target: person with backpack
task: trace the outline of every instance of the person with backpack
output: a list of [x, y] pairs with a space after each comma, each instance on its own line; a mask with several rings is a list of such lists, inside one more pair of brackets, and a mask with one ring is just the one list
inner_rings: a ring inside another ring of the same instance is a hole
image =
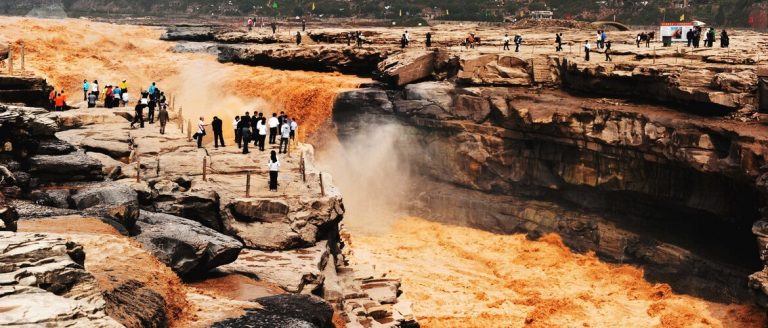
[[197, 141], [197, 146], [198, 148], [202, 148], [202, 144], [203, 138], [206, 134], [205, 127], [208, 125], [204, 123], [204, 118], [200, 116], [199, 121], [197, 127], [197, 131], [194, 135], [194, 137]]
[[514, 42], [516, 46], [516, 48], [515, 52], [519, 52], [519, 48], [522, 42], [522, 36], [521, 36], [518, 34], [516, 34], [514, 38]]

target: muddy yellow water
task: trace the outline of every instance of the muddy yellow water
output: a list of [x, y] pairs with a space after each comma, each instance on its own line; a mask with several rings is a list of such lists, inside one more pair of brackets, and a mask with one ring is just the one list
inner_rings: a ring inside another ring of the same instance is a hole
[[764, 327], [765, 313], [754, 306], [716, 304], [695, 298], [672, 293], [668, 285], [650, 283], [644, 280], [642, 270], [631, 266], [607, 264], [599, 261], [593, 254], [575, 254], [565, 247], [557, 235], [548, 235], [537, 241], [527, 241], [524, 235], [500, 235], [469, 228], [446, 225], [412, 217], [395, 220], [389, 232], [353, 234], [352, 246], [357, 262], [375, 263], [376, 269], [402, 278], [406, 297], [413, 301], [418, 318], [424, 327], [735, 327]]
[[[673, 294], [667, 285], [650, 283], [644, 280], [640, 269], [603, 263], [590, 254], [582, 255], [572, 253], [552, 234], [539, 241], [528, 241], [521, 235], [497, 235], [467, 228], [445, 225], [416, 218], [403, 218], [388, 223], [385, 229], [357, 229], [352, 221], [354, 261], [376, 263], [376, 268], [402, 278], [406, 297], [414, 302], [416, 315], [425, 327], [760, 327], [765, 323], [765, 314], [754, 306], [717, 304], [691, 297]], [[71, 102], [81, 99], [80, 85], [83, 79], [98, 79], [102, 86], [127, 79], [132, 94], [155, 81], [175, 99], [176, 107], [183, 107], [186, 118], [205, 116], [208, 122], [213, 115], [223, 118], [227, 128], [231, 117], [245, 111], [279, 112], [283, 110], [296, 117], [307, 130], [315, 130], [329, 118], [334, 97], [338, 91], [354, 87], [365, 80], [342, 75], [283, 71], [219, 63], [209, 54], [176, 54], [168, 51], [172, 44], [158, 40], [162, 31], [154, 28], [96, 23], [83, 20], [40, 20], [0, 17], [0, 42], [24, 42], [27, 50], [26, 64], [29, 70], [47, 77], [59, 90], [64, 89]], [[248, 286], [234, 278], [212, 280], [207, 287], [227, 291], [226, 284], [238, 285], [232, 291], [236, 298], [248, 298], [267, 290], [248, 291]], [[203, 314], [208, 298], [190, 298]], [[355, 198], [350, 196], [350, 208], [360, 207], [364, 203], [351, 204]], [[358, 185], [375, 185], [357, 180]], [[353, 194], [358, 189], [352, 188], [345, 191]], [[380, 187], [373, 195], [382, 195]]]

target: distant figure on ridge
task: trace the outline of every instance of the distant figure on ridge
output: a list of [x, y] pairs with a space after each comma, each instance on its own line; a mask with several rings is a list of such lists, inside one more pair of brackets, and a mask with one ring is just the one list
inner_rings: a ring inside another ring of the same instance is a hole
[[519, 48], [522, 42], [522, 36], [521, 36], [518, 34], [516, 34], [514, 38], [514, 42], [516, 46], [516, 48], [515, 52], [519, 52]]
[[604, 49], [605, 59], [607, 61], [612, 61], [612, 58], [610, 57], [611, 49], [611, 41], [607, 41], [605, 44], [605, 51]]
[[302, 38], [301, 33], [297, 31], [296, 34], [296, 45], [300, 45], [302, 40]]
[[556, 33], [556, 41], [555, 39], [556, 45], [556, 52], [561, 52], [562, 50], [562, 33], [558, 33], [557, 35]]
[[503, 51], [510, 50], [509, 43], [510, 45], [510, 39], [507, 32], [505, 34], [503, 38]]
[[729, 37], [728, 33], [725, 29], [723, 30], [722, 31], [720, 37], [721, 37], [720, 42], [721, 48], [728, 48], [729, 46]]
[[427, 32], [426, 35], [425, 40], [425, 44], [427, 48], [431, 47], [431, 39], [432, 35], [431, 32]]

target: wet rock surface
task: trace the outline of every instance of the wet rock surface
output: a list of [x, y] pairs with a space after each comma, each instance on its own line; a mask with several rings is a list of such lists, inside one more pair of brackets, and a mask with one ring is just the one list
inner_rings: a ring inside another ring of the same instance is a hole
[[263, 308], [259, 309], [248, 310], [246, 314], [238, 318], [232, 319], [217, 323], [212, 326], [221, 328], [251, 326], [258, 327], [311, 328], [331, 328], [336, 326], [332, 323], [333, 309], [331, 305], [322, 299], [315, 296], [307, 295], [303, 295], [283, 294], [255, 299]]
[[82, 327], [94, 326], [103, 327], [119, 327], [123, 326], [105, 314], [106, 303], [97, 286], [96, 279], [82, 267], [86, 255], [80, 245], [60, 238], [54, 238], [39, 234], [0, 232], [0, 260], [3, 264], [0, 270], [0, 301], [6, 310], [0, 315], [0, 324], [6, 326], [35, 326], [48, 325]]
[[196, 222], [167, 214], [153, 213], [142, 211], [135, 227], [131, 232], [132, 236], [161, 261], [166, 264], [182, 277], [189, 277], [225, 264], [235, 261], [242, 248], [242, 243], [233, 238], [219, 233]]

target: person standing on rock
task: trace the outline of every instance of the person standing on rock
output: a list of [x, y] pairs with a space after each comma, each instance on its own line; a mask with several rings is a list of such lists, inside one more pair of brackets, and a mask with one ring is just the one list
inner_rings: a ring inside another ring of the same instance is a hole
[[90, 86], [88, 81], [84, 79], [82, 88], [84, 96], [84, 100], [85, 102], [88, 98], [88, 93], [90, 90]]
[[66, 106], [66, 95], [64, 94], [64, 90], [61, 90], [58, 94], [55, 99], [55, 110], [58, 111], [63, 111], [65, 106]]
[[278, 129], [279, 121], [277, 117], [276, 113], [273, 113], [271, 118], [270, 118], [268, 123], [270, 131], [269, 140], [269, 144], [276, 144], [276, 137], [278, 133]]
[[211, 125], [214, 137], [214, 142], [215, 148], [218, 148], [218, 146], [220, 142], [222, 147], [226, 147], [224, 142], [223, 135], [223, 121], [216, 116], [214, 116]]
[[516, 48], [515, 52], [519, 52], [519, 48], [522, 42], [522, 37], [518, 34], [516, 34], [514, 40], [516, 47]]
[[53, 111], [54, 109], [55, 111], [55, 103], [57, 95], [58, 95], [54, 88], [52, 88], [50, 93], [49, 94], [48, 98], [49, 102], [49, 110]]
[[[246, 154], [247, 152], [247, 144], [250, 139], [250, 128], [249, 113], [245, 111], [245, 114], [239, 118], [241, 119], [237, 123], [236, 128], [239, 133], [239, 138], [237, 138], [238, 145], [239, 149], [242, 146], [241, 141], [245, 146], [243, 153]], [[246, 134], [246, 129], [248, 130]]]
[[113, 93], [113, 89], [111, 85], [107, 84], [105, 91], [104, 100], [104, 107], [107, 108], [112, 108], [113, 97], [114, 97]]
[[306, 29], [306, 20], [302, 19], [302, 31], [305, 31]]
[[277, 29], [277, 26], [275, 22], [273, 22], [270, 24], [272, 31], [272, 33], [275, 34]]
[[728, 48], [729, 46], [729, 37], [728, 33], [724, 28], [721, 33], [721, 37], [720, 42], [721, 48]]
[[257, 130], [257, 126], [259, 121], [262, 114], [263, 113], [259, 113], [257, 114], [255, 111], [253, 117], [251, 117], [250, 122], [251, 135], [251, 139], [254, 143], [254, 147], [258, 146]]
[[202, 148], [202, 142], [203, 138], [206, 134], [205, 127], [207, 124], [204, 123], [204, 118], [200, 116], [199, 121], [197, 127], [198, 127], [197, 131], [194, 136], [197, 141], [197, 146], [198, 148]]
[[302, 38], [301, 33], [297, 31], [296, 34], [296, 44], [297, 46], [301, 44]]
[[285, 124], [282, 124], [280, 134], [280, 139], [279, 152], [283, 153], [287, 153], [288, 151], [288, 144], [290, 140], [290, 131], [291, 133], [290, 123], [286, 122]]
[[158, 116], [158, 120], [160, 124], [160, 133], [163, 134], [165, 133], [165, 129], [166, 125], [169, 120], [169, 114], [166, 107], [165, 106], [161, 106], [159, 110]]
[[153, 124], [154, 123], [155, 113], [156, 103], [157, 105], [156, 97], [151, 95], [148, 102], [148, 118], [149, 124]]
[[270, 160], [268, 164], [270, 180], [269, 181], [269, 190], [277, 192], [278, 182], [278, 174], [280, 166], [280, 163], [277, 158], [276, 152], [273, 150], [270, 155]]
[[92, 92], [88, 94], [88, 108], [94, 108], [96, 107], [97, 99], [96, 95]]
[[687, 47], [691, 47], [692, 46], [693, 36], [693, 30], [691, 29], [689, 29], [686, 33]]
[[556, 33], [556, 41], [555, 39], [556, 45], [556, 52], [561, 52], [562, 50], [562, 33]]
[[128, 91], [128, 87], [127, 80], [125, 79], [123, 79], [122, 82], [119, 83], [119, 87], [121, 88], [122, 92], [127, 93]]
[[407, 45], [406, 36], [404, 33], [401, 37], [401, 48], [405, 49]]
[[611, 41], [606, 41], [605, 46], [605, 50], [604, 52], [606, 61], [612, 61], [612, 58], [610, 57], [611, 49]]
[[99, 87], [97, 79], [96, 81], [95, 79], [91, 85], [91, 92], [95, 94], [98, 100], [99, 94]]
[[290, 123], [290, 129], [291, 127], [290, 135], [290, 139], [293, 140], [295, 139], [295, 134], [298, 127], [298, 125], [295, 117], [293, 117]]
[[503, 40], [503, 51], [510, 50], [509, 43], [510, 43], [510, 39], [508, 35], [508, 33], [505, 33]]
[[425, 40], [426, 48], [430, 48], [432, 46], [431, 44], [431, 40], [432, 36], [431, 32], [427, 32], [426, 35]]
[[247, 21], [247, 27], [249, 32], [252, 31], [252, 30], [254, 23], [252, 18], [249, 18]]
[[262, 117], [260, 117], [259, 122], [257, 126], [257, 131], [253, 132], [257, 134], [257, 137], [260, 151], [264, 151], [265, 149], [266, 138], [267, 132], [266, 122], [266, 118]]
[[585, 43], [584, 47], [585, 55], [585, 61], [589, 61], [590, 59], [591, 44], [590, 44], [589, 40], [586, 40]]
[[238, 146], [238, 148], [241, 148], [241, 137], [239, 129], [238, 130], [238, 125], [240, 120], [240, 116], [235, 116], [233, 122], [232, 121], [232, 126], [234, 130], [234, 134], [235, 142]]
[[351, 44], [352, 35], [351, 32], [347, 32], [346, 34], [347, 46], [350, 46]]
[[143, 111], [144, 105], [140, 103], [138, 103], [135, 107], [135, 113], [134, 118], [130, 125], [130, 128], [133, 129], [136, 123], [140, 123], [140, 128], [144, 128]]

